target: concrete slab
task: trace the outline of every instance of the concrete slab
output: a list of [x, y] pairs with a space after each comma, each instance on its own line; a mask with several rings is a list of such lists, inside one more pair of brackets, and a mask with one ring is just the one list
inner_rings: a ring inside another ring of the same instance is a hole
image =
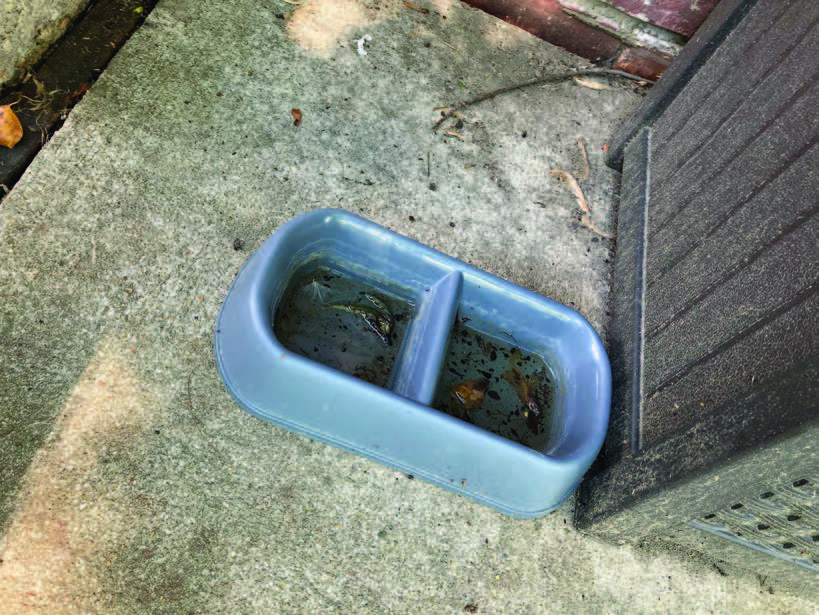
[[[259, 422], [240, 410], [224, 390], [213, 365], [212, 326], [222, 299], [241, 264], [285, 219], [320, 206], [344, 207], [575, 308], [604, 334], [611, 242], [576, 223], [574, 198], [548, 174], [553, 168], [580, 174], [579, 136], [586, 142], [591, 174], [582, 184], [598, 228], [613, 233], [616, 178], [603, 164], [603, 142], [639, 99], [631, 84], [598, 91], [574, 84], [521, 92], [477, 106], [438, 135], [431, 132], [437, 107], [486, 90], [579, 64], [568, 54], [451, 0], [409, 3], [374, 0], [215, 0], [163, 0], [0, 206], [0, 438], [2, 522], [0, 545], [0, 613], [762, 613], [811, 613], [816, 606], [697, 562], [593, 542], [571, 530], [571, 503], [539, 521], [516, 521], [382, 466]], [[293, 126], [293, 108], [303, 112], [300, 126]]]

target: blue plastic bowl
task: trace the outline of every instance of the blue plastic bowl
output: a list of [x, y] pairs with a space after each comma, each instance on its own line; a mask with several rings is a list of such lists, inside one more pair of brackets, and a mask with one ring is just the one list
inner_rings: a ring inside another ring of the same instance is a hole
[[[215, 346], [218, 369], [229, 391], [247, 411], [262, 419], [379, 461], [515, 516], [536, 517], [556, 507], [574, 491], [601, 448], [608, 424], [611, 389], [610, 366], [601, 341], [587, 321], [573, 310], [347, 212], [323, 208], [303, 215], [283, 225], [248, 261], [230, 288], [216, 323]], [[338, 332], [361, 342], [358, 358], [378, 360], [386, 368], [379, 384], [375, 369], [338, 368], [348, 342], [340, 342], [337, 356], [319, 360], [309, 354], [322, 344], [332, 350], [336, 333], [317, 333], [316, 343], [304, 338], [310, 330], [311, 301], [315, 301], [315, 311], [339, 322]], [[359, 301], [336, 305], [328, 295], [347, 284], [358, 290]], [[542, 395], [527, 406], [525, 393], [548, 380], [548, 412], [541, 413]], [[478, 419], [484, 397], [500, 420], [498, 429], [485, 428]], [[389, 301], [396, 320], [379, 330], [376, 305]], [[524, 374], [523, 355], [547, 367], [537, 379]], [[279, 323], [297, 322], [307, 328], [291, 339]], [[511, 434], [533, 428], [525, 437], [511, 437], [499, 426], [515, 421]], [[480, 380], [468, 380], [475, 373], [483, 374]], [[490, 369], [488, 354], [496, 361]], [[467, 384], [452, 383], [462, 377]]]

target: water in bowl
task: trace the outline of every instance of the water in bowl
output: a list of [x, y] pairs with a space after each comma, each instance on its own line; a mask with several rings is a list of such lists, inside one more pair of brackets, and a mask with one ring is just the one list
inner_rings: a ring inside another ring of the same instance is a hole
[[273, 315], [273, 329], [278, 340], [287, 348], [305, 357], [337, 370], [382, 387], [387, 383], [411, 313], [412, 305], [394, 293], [378, 287], [335, 267], [319, 266], [304, 270], [294, 275]]
[[521, 349], [497, 337], [491, 336], [467, 326], [460, 318], [452, 331], [442, 374], [433, 406], [438, 410], [536, 450], [543, 451], [554, 438], [554, 397], [555, 377], [545, 361], [539, 356]]

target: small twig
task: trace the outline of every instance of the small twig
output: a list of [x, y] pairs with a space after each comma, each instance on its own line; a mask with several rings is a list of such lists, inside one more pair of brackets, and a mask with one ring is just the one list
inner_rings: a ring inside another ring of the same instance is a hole
[[629, 80], [653, 83], [652, 81], [623, 71], [606, 69], [585, 69], [583, 70], [566, 72], [547, 76], [523, 83], [497, 89], [478, 96], [472, 99], [453, 105], [449, 111], [445, 112], [432, 128], [434, 132], [448, 119], [456, 113], [466, 108], [507, 93], [533, 86], [555, 84], [570, 81], [579, 76], [604, 76], [621, 77]]

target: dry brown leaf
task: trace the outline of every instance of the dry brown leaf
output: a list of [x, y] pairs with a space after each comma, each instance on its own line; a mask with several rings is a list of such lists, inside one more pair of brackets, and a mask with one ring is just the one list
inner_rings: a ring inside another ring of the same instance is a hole
[[20, 140], [23, 134], [23, 128], [17, 116], [11, 108], [11, 105], [0, 106], [0, 145], [10, 148], [14, 147]]
[[422, 14], [429, 14], [430, 10], [426, 8], [418, 6], [408, 1], [404, 1], [403, 4], [407, 9], [412, 10], [418, 12]]
[[302, 112], [299, 108], [294, 108], [290, 110], [293, 117], [293, 125], [297, 127], [300, 125], [302, 117]]
[[564, 185], [575, 198], [584, 216], [590, 214], [590, 208], [583, 192], [577, 180], [570, 174], [564, 171], [557, 169], [550, 170], [550, 175], [557, 179], [560, 183]]
[[571, 174], [559, 169], [554, 169], [550, 171], [550, 175], [555, 178], [568, 189], [575, 198], [581, 212], [580, 223], [593, 232], [605, 238], [612, 238], [612, 236], [602, 231], [595, 226], [591, 219], [591, 210], [583, 192], [577, 180]]
[[599, 81], [593, 79], [581, 77], [574, 77], [574, 80], [577, 84], [590, 89], [597, 90], [606, 90], [611, 88], [608, 85]]

